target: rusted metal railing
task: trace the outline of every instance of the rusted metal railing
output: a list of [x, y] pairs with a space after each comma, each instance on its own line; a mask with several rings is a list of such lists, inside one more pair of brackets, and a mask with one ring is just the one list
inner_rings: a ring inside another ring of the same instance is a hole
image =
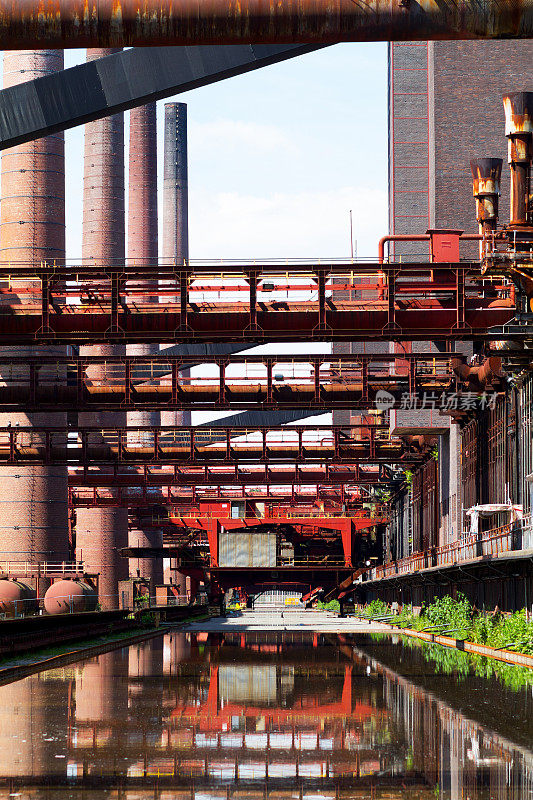
[[84, 574], [84, 561], [70, 562], [48, 562], [32, 563], [25, 561], [0, 561], [0, 573], [6, 575], [21, 577], [42, 577], [62, 575], [66, 577], [73, 576], [78, 576]]
[[529, 515], [521, 520], [476, 534], [467, 533], [457, 541], [416, 553], [402, 559], [377, 566], [367, 572], [367, 580], [379, 580], [412, 573], [433, 567], [448, 567], [487, 557], [497, 557], [505, 553], [516, 552], [533, 548], [533, 516]]

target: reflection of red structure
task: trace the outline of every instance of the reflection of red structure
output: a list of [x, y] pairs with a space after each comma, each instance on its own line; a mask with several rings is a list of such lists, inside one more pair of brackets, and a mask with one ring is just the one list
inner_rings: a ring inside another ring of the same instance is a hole
[[178, 707], [171, 713], [172, 718], [188, 722], [195, 725], [196, 729], [203, 731], [226, 731], [233, 717], [262, 718], [268, 724], [278, 725], [314, 721], [318, 718], [330, 720], [350, 718], [355, 721], [361, 721], [376, 717], [376, 708], [366, 703], [357, 700], [353, 703], [352, 690], [352, 665], [346, 664], [342, 693], [338, 702], [324, 704], [315, 696], [306, 696], [293, 702], [291, 708], [278, 708], [262, 707], [231, 702], [221, 703], [219, 695], [219, 665], [212, 665], [209, 680], [208, 696], [204, 705]]

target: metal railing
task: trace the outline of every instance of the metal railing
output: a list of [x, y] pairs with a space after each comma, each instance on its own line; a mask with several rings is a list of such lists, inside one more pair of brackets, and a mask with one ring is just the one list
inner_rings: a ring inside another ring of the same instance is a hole
[[32, 563], [24, 561], [0, 561], [0, 573], [21, 578], [26, 577], [41, 577], [63, 575], [67, 577], [72, 576], [78, 576], [84, 573], [84, 561], [70, 562], [48, 562]]
[[458, 540], [439, 547], [435, 547], [383, 565], [379, 565], [367, 572], [367, 580], [379, 580], [397, 575], [403, 575], [434, 567], [448, 567], [482, 558], [497, 557], [505, 553], [533, 549], [533, 515], [529, 515], [521, 520], [476, 534], [466, 533]]
[[308, 556], [306, 557], [282, 557], [279, 561], [279, 566], [310, 567], [339, 567], [344, 568], [346, 564], [344, 557], [324, 556]]
[[132, 612], [146, 610], [156, 611], [168, 607], [197, 605], [199, 601], [192, 600], [186, 595], [168, 596], [163, 603], [155, 595], [130, 598], [125, 599], [121, 594], [102, 595], [86, 598], [77, 594], [66, 594], [53, 597], [52, 603], [55, 610], [46, 612], [44, 601], [44, 597], [36, 597], [0, 600], [0, 620], [36, 616], [46, 614], [59, 615], [67, 615], [89, 610], [104, 611], [115, 611], [120, 610]]

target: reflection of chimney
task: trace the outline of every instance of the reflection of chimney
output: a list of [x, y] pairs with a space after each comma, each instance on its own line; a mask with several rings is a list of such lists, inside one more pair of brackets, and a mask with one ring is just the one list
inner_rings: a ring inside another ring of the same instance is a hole
[[511, 171], [511, 197], [510, 220], [511, 226], [526, 225], [528, 221], [531, 185], [530, 186], [531, 166], [533, 159], [533, 92], [520, 92], [505, 95], [503, 99], [506, 121], [506, 135], [508, 139], [508, 159]]
[[[500, 193], [500, 183], [503, 159], [493, 158], [471, 159], [471, 167], [473, 179], [473, 194], [476, 201], [476, 216], [479, 226], [479, 231], [486, 241], [496, 229], [498, 220], [498, 200]], [[480, 243], [480, 257], [482, 258], [484, 254], [485, 241], [483, 239]]]
[[104, 727], [124, 718], [127, 714], [128, 702], [128, 648], [122, 648], [102, 654], [91, 660], [85, 661], [76, 672], [75, 693], [75, 723], [99, 723]]

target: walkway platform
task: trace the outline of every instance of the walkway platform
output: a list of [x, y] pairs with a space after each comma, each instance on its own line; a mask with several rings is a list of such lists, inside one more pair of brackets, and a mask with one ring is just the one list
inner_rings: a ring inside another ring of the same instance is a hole
[[222, 632], [271, 631], [316, 631], [328, 633], [351, 633], [390, 632], [390, 627], [374, 622], [370, 623], [352, 618], [339, 618], [336, 613], [305, 611], [288, 611], [283, 612], [277, 611], [255, 611], [228, 612], [228, 617], [216, 617], [187, 625], [184, 630], [192, 632]]

